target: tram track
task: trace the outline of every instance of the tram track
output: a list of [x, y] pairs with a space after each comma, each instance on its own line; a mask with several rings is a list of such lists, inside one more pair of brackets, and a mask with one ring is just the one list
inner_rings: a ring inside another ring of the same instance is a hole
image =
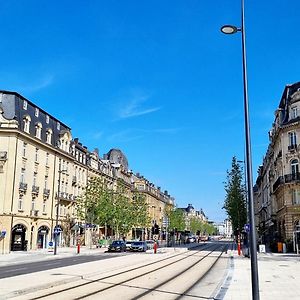
[[[115, 278], [118, 276], [129, 274], [130, 272], [139, 271], [144, 268], [151, 267], [169, 260], [175, 259], [180, 256], [184, 256], [179, 259], [166, 264], [163, 268], [170, 266], [180, 261], [186, 260], [190, 257], [194, 256], [199, 252], [208, 250], [213, 247], [211, 244], [207, 244], [207, 245], [199, 250], [194, 250], [197, 248], [192, 249], [197, 252], [192, 253], [188, 255], [185, 254], [192, 252], [189, 250], [185, 251], [178, 254], [173, 255], [169, 257], [158, 260], [154, 262], [151, 262], [141, 266], [136, 267], [116, 273], [91, 280], [87, 282], [82, 283], [62, 289], [45, 294], [30, 298], [26, 298], [31, 300], [46, 299], [54, 299], [51, 297], [58, 297], [61, 299], [66, 299], [61, 297], [62, 293], [72, 292], [77, 289], [84, 288], [90, 289], [88, 287], [94, 284], [103, 282], [109, 279]], [[143, 274], [136, 275], [128, 279], [119, 282], [113, 285], [97, 290], [97, 293], [99, 293], [130, 281], [137, 278], [144, 276], [153, 272], [158, 269], [154, 269], [143, 273]], [[71, 298], [72, 299], [82, 299], [88, 296], [90, 296], [94, 293], [89, 293], [87, 296], [87, 294], [79, 297]]]

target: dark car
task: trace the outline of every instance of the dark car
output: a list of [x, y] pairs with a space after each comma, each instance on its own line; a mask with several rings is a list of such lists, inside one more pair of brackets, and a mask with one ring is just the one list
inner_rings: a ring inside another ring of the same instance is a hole
[[108, 248], [108, 252], [121, 252], [126, 251], [126, 245], [124, 241], [120, 240], [116, 240], [114, 241], [110, 244]]
[[133, 251], [145, 252], [147, 249], [147, 243], [143, 241], [135, 241], [137, 242], [133, 242], [131, 245], [130, 250]]

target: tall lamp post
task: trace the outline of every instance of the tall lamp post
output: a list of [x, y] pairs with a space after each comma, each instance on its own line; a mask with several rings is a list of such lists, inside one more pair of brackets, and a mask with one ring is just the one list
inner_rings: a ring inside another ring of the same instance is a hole
[[57, 197], [56, 210], [56, 217], [55, 221], [54, 236], [54, 255], [58, 254], [57, 253], [58, 235], [58, 228], [59, 210], [60, 196], [60, 192], [61, 174], [62, 172], [66, 172], [68, 170], [64, 169], [62, 171], [61, 166], [61, 162], [59, 162], [59, 167], [58, 174], [59, 172], [58, 185]]
[[224, 25], [220, 30], [225, 34], [233, 34], [241, 31], [242, 37], [242, 55], [243, 77], [244, 111], [245, 133], [246, 159], [246, 171], [247, 176], [249, 216], [250, 228], [250, 243], [251, 265], [252, 293], [252, 299], [259, 300], [259, 291], [258, 270], [257, 261], [256, 238], [255, 226], [254, 213], [253, 190], [252, 166], [250, 133], [249, 116], [248, 91], [247, 74], [246, 53], [245, 30], [245, 17], [244, 0], [241, 0], [241, 28], [231, 25]]

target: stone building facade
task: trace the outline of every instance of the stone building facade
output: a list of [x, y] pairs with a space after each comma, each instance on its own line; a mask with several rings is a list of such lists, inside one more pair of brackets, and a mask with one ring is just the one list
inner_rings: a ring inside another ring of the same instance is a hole
[[279, 241], [290, 244], [294, 243], [294, 233], [298, 230], [300, 223], [300, 175], [299, 171], [300, 151], [300, 147], [299, 143], [300, 137], [300, 82], [286, 86], [283, 92], [278, 109], [275, 112], [275, 118], [269, 136], [270, 142], [262, 164], [259, 168], [258, 175], [254, 189], [254, 198], [256, 213], [256, 220], [260, 242], [271, 245]]
[[[115, 188], [117, 181], [121, 181], [126, 188], [129, 197], [134, 189], [134, 173], [128, 169], [128, 162], [123, 153], [117, 149], [110, 150], [104, 157], [100, 157], [97, 149], [90, 151], [77, 138], [73, 138], [69, 127], [56, 118], [16, 92], [0, 91], [0, 253], [6, 253], [10, 251], [46, 248], [53, 239], [53, 231], [58, 232], [58, 245], [75, 245], [79, 234], [86, 230], [84, 223], [76, 218], [76, 201], [83, 192], [91, 176], [102, 176], [109, 187]], [[173, 203], [173, 198], [167, 195], [168, 199]], [[152, 188], [160, 193], [157, 187]], [[157, 203], [161, 201], [158, 196]]]

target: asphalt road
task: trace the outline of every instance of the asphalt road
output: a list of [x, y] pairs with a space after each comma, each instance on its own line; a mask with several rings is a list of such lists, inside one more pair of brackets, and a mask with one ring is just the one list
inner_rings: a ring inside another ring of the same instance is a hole
[[88, 262], [96, 261], [118, 257], [121, 255], [128, 255], [131, 253], [104, 253], [102, 254], [92, 255], [76, 256], [47, 260], [40, 261], [27, 263], [23, 263], [6, 266], [0, 267], [0, 279], [5, 278], [26, 274], [43, 271], [68, 266], [80, 264]]

